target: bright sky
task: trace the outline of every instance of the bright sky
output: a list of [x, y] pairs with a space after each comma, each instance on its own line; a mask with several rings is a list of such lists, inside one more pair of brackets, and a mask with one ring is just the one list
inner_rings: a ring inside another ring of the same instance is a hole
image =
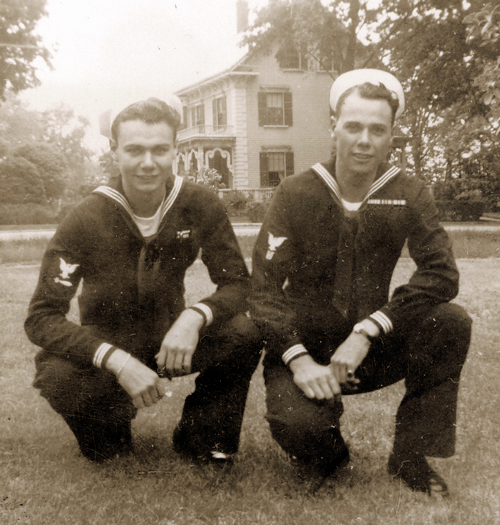
[[[63, 103], [73, 108], [76, 114], [90, 118], [92, 130], [88, 132], [87, 144], [97, 152], [107, 148], [107, 141], [97, 133], [97, 119], [99, 114], [108, 108], [135, 98], [140, 99], [150, 95], [172, 92], [226, 69], [243, 56], [245, 50], [237, 45], [240, 38], [236, 33], [236, 0], [47, 0], [48, 15], [39, 24], [38, 31], [53, 54], [53, 72], [41, 65], [38, 76], [42, 83], [41, 87], [23, 92], [21, 98], [27, 101], [32, 109], [45, 110]], [[249, 0], [250, 10], [265, 4], [267, 0]]]

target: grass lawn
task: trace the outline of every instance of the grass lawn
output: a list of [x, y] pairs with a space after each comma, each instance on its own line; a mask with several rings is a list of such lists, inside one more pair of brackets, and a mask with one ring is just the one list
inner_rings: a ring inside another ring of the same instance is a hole
[[[467, 230], [465, 227], [462, 231], [457, 225], [456, 229], [449, 231], [449, 235], [453, 242], [454, 255], [458, 258], [481, 258], [500, 257], [500, 228], [491, 230]], [[25, 263], [29, 262], [38, 263], [41, 259], [48, 243], [48, 239], [32, 239], [30, 240], [16, 240], [0, 241], [0, 263], [7, 264], [13, 264], [21, 262]], [[256, 236], [240, 236], [238, 240], [244, 256], [249, 259], [252, 255], [252, 251], [256, 240]], [[406, 246], [402, 253], [403, 258], [409, 256]]]
[[[352, 450], [352, 462], [336, 481], [330, 481], [311, 498], [294, 477], [287, 459], [272, 440], [264, 415], [264, 388], [260, 367], [253, 378], [241, 440], [241, 449], [234, 469], [225, 477], [190, 466], [178, 459], [171, 449], [171, 434], [180, 415], [184, 398], [193, 388], [193, 377], [166, 381], [169, 396], [156, 406], [141, 410], [133, 425], [137, 452], [134, 457], [96, 466], [79, 456], [76, 441], [61, 419], [31, 386], [36, 348], [27, 341], [22, 326], [28, 302], [36, 284], [38, 268], [0, 265], [0, 395], [0, 524], [138, 525], [249, 524], [343, 524], [369, 525], [446, 524], [484, 525], [500, 523], [500, 391], [499, 386], [500, 366], [499, 259], [459, 259], [462, 281], [461, 292], [457, 302], [465, 306], [474, 320], [472, 347], [462, 376], [459, 405], [457, 454], [449, 460], [430, 460], [449, 483], [453, 495], [446, 501], [435, 501], [422, 494], [412, 493], [391, 478], [384, 470], [393, 438], [393, 417], [402, 393], [401, 384], [370, 394], [346, 398], [343, 430]], [[187, 284], [187, 300], [192, 303], [211, 289], [203, 264], [197, 264], [190, 271]], [[400, 262], [395, 275], [395, 283], [404, 282], [412, 271], [413, 263], [406, 258]]]

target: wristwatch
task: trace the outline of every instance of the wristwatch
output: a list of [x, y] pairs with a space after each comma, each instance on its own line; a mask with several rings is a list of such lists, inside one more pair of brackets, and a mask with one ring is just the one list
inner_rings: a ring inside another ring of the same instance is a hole
[[353, 333], [360, 334], [367, 338], [371, 344], [376, 338], [377, 340], [377, 336], [373, 336], [368, 333], [363, 327], [362, 323], [357, 323], [353, 328]]

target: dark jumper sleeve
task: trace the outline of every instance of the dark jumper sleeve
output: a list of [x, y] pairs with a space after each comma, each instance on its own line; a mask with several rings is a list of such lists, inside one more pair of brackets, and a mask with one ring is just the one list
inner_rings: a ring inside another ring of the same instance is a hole
[[85, 273], [85, 263], [81, 248], [85, 243], [85, 231], [77, 209], [70, 213], [60, 225], [48, 246], [42, 261], [38, 283], [30, 303], [24, 329], [31, 342], [41, 347], [47, 352], [69, 360], [80, 366], [90, 366], [94, 355], [98, 348], [106, 342], [92, 334], [88, 327], [83, 327], [67, 319], [71, 301], [75, 295], [82, 277]]
[[283, 186], [279, 186], [262, 226], [255, 245], [253, 256], [252, 279], [252, 291], [250, 301], [250, 309], [253, 320], [261, 330], [265, 339], [276, 339], [283, 353], [289, 348], [301, 343], [300, 337], [297, 333], [295, 320], [300, 306], [288, 295], [284, 293], [284, 288], [287, 278], [292, 277], [296, 270], [296, 266], [300, 258], [296, 252], [294, 240], [294, 234], [286, 217], [293, 211], [288, 203]]
[[249, 282], [250, 276], [233, 229], [224, 207], [216, 195], [206, 192], [203, 201], [199, 203], [198, 209], [202, 211], [201, 220], [203, 224], [202, 233], [202, 259], [207, 267], [212, 282], [217, 285], [216, 292], [200, 301], [210, 307], [215, 321], [222, 322], [237, 314], [248, 310], [247, 298], [249, 293]]
[[452, 251], [452, 244], [448, 235], [440, 224], [438, 218], [438, 211], [428, 189], [422, 185], [412, 206], [412, 228], [408, 237], [408, 246], [410, 254], [418, 267], [408, 282], [395, 290], [389, 302], [380, 310], [390, 318], [394, 326], [394, 330], [404, 330], [423, 317], [430, 307], [443, 302], [448, 302], [457, 296], [459, 284], [459, 274]]

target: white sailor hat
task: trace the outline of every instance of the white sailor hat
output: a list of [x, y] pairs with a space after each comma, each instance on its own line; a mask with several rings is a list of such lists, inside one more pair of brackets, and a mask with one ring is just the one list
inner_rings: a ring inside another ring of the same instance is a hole
[[[99, 117], [99, 127], [101, 135], [109, 139], [112, 139], [112, 134], [111, 129], [114, 121], [118, 114], [130, 105], [139, 101], [140, 100], [135, 99], [126, 104], [122, 104], [114, 108], [111, 108], [103, 112]], [[182, 102], [176, 95], [160, 96], [155, 96], [154, 94], [145, 98], [144, 100], [151, 98], [156, 98], [166, 103], [171, 108], [177, 112], [182, 124], [183, 115]]]
[[397, 78], [390, 73], [381, 70], [373, 69], [357, 69], [345, 73], [339, 76], [333, 83], [330, 94], [330, 105], [333, 111], [336, 111], [337, 104], [339, 99], [344, 92], [353, 87], [366, 83], [370, 83], [375, 85], [382, 84], [390, 91], [394, 93], [398, 98], [399, 102], [399, 106], [396, 113], [395, 118], [397, 118], [403, 113], [405, 105], [405, 101], [403, 89]]

